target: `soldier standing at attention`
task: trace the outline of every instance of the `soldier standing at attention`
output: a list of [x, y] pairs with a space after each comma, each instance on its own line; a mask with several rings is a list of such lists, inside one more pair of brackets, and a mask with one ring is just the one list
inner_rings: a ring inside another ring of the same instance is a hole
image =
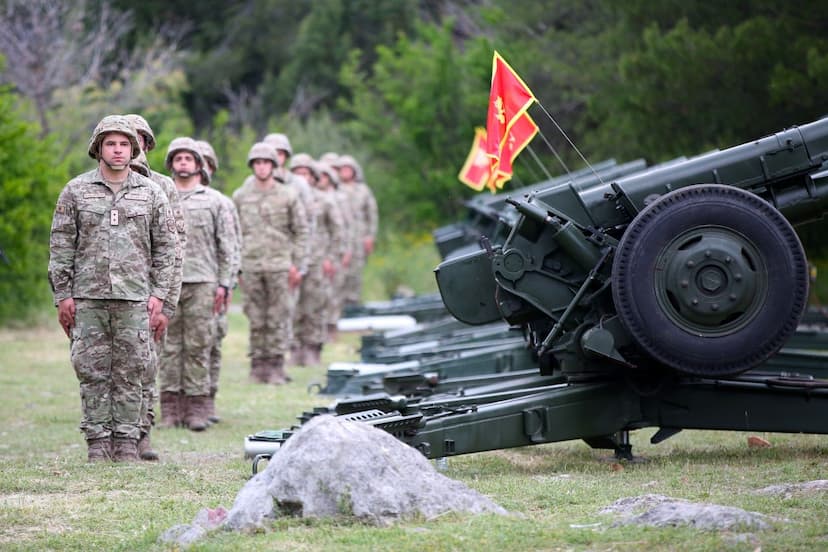
[[334, 164], [339, 172], [340, 182], [340, 188], [347, 192], [354, 219], [355, 230], [357, 234], [357, 239], [354, 245], [353, 255], [344, 286], [344, 301], [346, 305], [361, 303], [363, 271], [368, 257], [373, 251], [378, 224], [378, 211], [376, 201], [369, 187], [365, 184], [361, 168], [354, 158], [349, 155], [341, 155]]
[[330, 175], [333, 171], [328, 165], [315, 162], [308, 154], [298, 153], [290, 160], [290, 167], [293, 172], [305, 178], [311, 183], [317, 216], [317, 226], [311, 241], [307, 276], [303, 278], [296, 318], [294, 335], [298, 343], [298, 354], [295, 362], [299, 365], [314, 365], [320, 363], [322, 347], [327, 340], [327, 325], [333, 288], [333, 280], [346, 246], [345, 228], [341, 213], [337, 207], [333, 193], [329, 193]]
[[[215, 412], [215, 400], [218, 390], [218, 385], [221, 368], [222, 353], [221, 349], [222, 343], [228, 332], [228, 325], [227, 312], [231, 304], [233, 291], [237, 285], [241, 259], [241, 231], [239, 218], [235, 205], [231, 199], [216, 188], [210, 187], [222, 202], [225, 209], [233, 216], [233, 253], [231, 259], [231, 282], [225, 300], [224, 308], [216, 315], [214, 339], [210, 354], [210, 388], [207, 418], [210, 423], [218, 423], [220, 419]], [[212, 183], [214, 175], [218, 168], [218, 159], [212, 146], [206, 141], [196, 140], [205, 163], [204, 168], [208, 178], [203, 183], [208, 184]]]
[[216, 195], [203, 185], [203, 161], [198, 147], [191, 138], [181, 137], [173, 140], [169, 145], [165, 165], [172, 173], [187, 220], [187, 247], [184, 258], [181, 294], [175, 316], [171, 319], [166, 340], [162, 348], [160, 367], [161, 407], [164, 426], [182, 425], [194, 431], [202, 431], [208, 427], [207, 415], [210, 388], [209, 369], [209, 357], [213, 342], [214, 315], [223, 309], [230, 282], [232, 247], [232, 218]]
[[141, 416], [141, 436], [138, 442], [138, 452], [140, 460], [155, 461], [159, 459], [158, 453], [151, 448], [150, 435], [155, 416], [155, 403], [158, 399], [157, 383], [158, 365], [158, 358], [156, 342], [160, 342], [163, 338], [170, 319], [173, 317], [179, 299], [181, 287], [183, 253], [186, 245], [186, 224], [176, 188], [172, 179], [151, 169], [145, 154], [155, 148], [156, 142], [152, 129], [144, 117], [137, 114], [128, 114], [124, 116], [133, 125], [142, 151], [131, 163], [131, 168], [155, 182], [165, 193], [169, 201], [176, 224], [177, 237], [175, 263], [174, 280], [159, 316], [159, 331], [154, 335], [150, 367], [142, 382], [143, 402]]
[[133, 126], [122, 116], [112, 115], [100, 120], [87, 147], [89, 155], [98, 161], [98, 168], [74, 178], [65, 186], [58, 199], [51, 226], [49, 276], [60, 323], [71, 342], [70, 355], [79, 382], [83, 413], [80, 427], [87, 440], [89, 461], [138, 461], [137, 444], [141, 433], [142, 381], [150, 367], [152, 332], [164, 332], [159, 316], [173, 280], [175, 257], [175, 224], [167, 197], [152, 181], [130, 170], [130, 161], [139, 155], [140, 148]]
[[244, 291], [244, 311], [249, 320], [250, 334], [251, 380], [260, 383], [284, 384], [289, 380], [284, 367], [291, 336], [290, 291], [299, 287], [302, 279], [299, 268], [304, 262], [303, 256], [307, 250], [308, 224], [305, 209], [293, 187], [277, 182], [272, 174], [278, 163], [274, 147], [260, 141], [252, 146], [248, 155], [248, 165], [253, 171], [253, 180], [247, 182], [232, 195], [240, 217], [242, 232], [242, 284]]

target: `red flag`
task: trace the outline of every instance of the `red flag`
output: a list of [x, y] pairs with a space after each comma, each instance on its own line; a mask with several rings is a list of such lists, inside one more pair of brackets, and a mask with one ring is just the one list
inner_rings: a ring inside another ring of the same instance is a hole
[[490, 179], [490, 161], [486, 154], [486, 130], [480, 127], [476, 127], [474, 141], [465, 163], [458, 176], [459, 180], [467, 185], [477, 191], [482, 191]]
[[492, 78], [487, 119], [487, 131], [486, 154], [490, 159], [492, 176], [497, 178], [500, 161], [511, 128], [526, 111], [531, 104], [536, 99], [531, 91], [516, 73], [495, 50], [493, 58]]
[[498, 165], [496, 173], [490, 176], [496, 188], [501, 189], [506, 181], [511, 179], [513, 171], [513, 164], [515, 159], [524, 148], [525, 148], [538, 132], [538, 128], [527, 112], [525, 112], [517, 118], [509, 130], [505, 139]]

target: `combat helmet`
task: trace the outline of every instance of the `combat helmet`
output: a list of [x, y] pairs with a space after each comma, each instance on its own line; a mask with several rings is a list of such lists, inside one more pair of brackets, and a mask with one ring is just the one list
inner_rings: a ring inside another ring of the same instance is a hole
[[337, 160], [340, 154], [331, 151], [325, 153], [320, 156], [319, 161], [326, 163], [333, 166]]
[[293, 156], [293, 151], [289, 139], [285, 134], [277, 133], [270, 133], [262, 140], [277, 150], [283, 150], [287, 152], [288, 156]]
[[350, 155], [340, 155], [336, 161], [331, 164], [337, 168], [345, 166], [348, 166], [352, 168], [354, 172], [354, 179], [359, 182], [363, 181], [362, 169], [358, 162]]
[[141, 175], [146, 177], [150, 177], [150, 173], [149, 164], [146, 155], [142, 150], [137, 157], [133, 159], [130, 163], [130, 168]]
[[219, 167], [218, 159], [214, 150], [210, 143], [204, 140], [196, 140], [196, 144], [200, 149], [201, 154], [206, 163], [210, 166], [213, 172], [217, 171]]
[[131, 144], [131, 159], [136, 158], [141, 150], [137, 137], [135, 129], [128, 119], [120, 115], [110, 115], [105, 117], [96, 125], [89, 143], [88, 150], [88, 155], [97, 161], [100, 157], [100, 148], [101, 142], [106, 134], [116, 132], [127, 136]]
[[255, 159], [263, 159], [270, 160], [273, 164], [274, 168], [278, 166], [278, 161], [274, 147], [270, 144], [265, 142], [256, 142], [251, 148], [248, 154], [247, 163], [248, 167], [252, 167], [252, 164]]
[[313, 158], [308, 153], [297, 153], [296, 155], [291, 157], [289, 164], [289, 169], [292, 170], [295, 168], [304, 167], [309, 169], [315, 178], [319, 179], [319, 171]]
[[152, 151], [156, 146], [156, 140], [152, 129], [145, 118], [138, 114], [128, 114], [123, 116], [134, 126], [136, 132], [144, 137], [146, 151]]
[[172, 160], [176, 153], [180, 151], [187, 151], [193, 154], [201, 172], [203, 169], [204, 162], [199, 148], [195, 141], [189, 137], [177, 137], [170, 142], [167, 153], [165, 162], [165, 166], [168, 170], [172, 170]]
[[320, 175], [323, 174], [327, 175], [335, 189], [339, 187], [339, 177], [337, 172], [329, 163], [321, 161], [317, 161], [316, 164], [317, 170]]

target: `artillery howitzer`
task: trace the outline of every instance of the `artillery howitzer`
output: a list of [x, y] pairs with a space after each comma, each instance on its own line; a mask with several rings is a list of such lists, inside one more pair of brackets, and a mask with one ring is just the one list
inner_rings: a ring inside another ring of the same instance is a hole
[[[507, 201], [513, 215], [499, 217], [500, 230], [483, 239], [479, 250], [445, 260], [436, 270], [440, 292], [449, 312], [467, 324], [485, 324], [501, 319], [523, 329], [540, 369], [533, 383], [511, 387], [483, 386], [461, 392], [404, 398], [388, 395], [344, 399], [309, 415], [332, 412], [383, 427], [431, 458], [578, 438], [595, 447], [614, 449], [619, 457], [631, 456], [628, 431], [646, 427], [660, 427], [650, 441], [659, 442], [684, 429], [706, 429], [828, 433], [828, 369], [817, 355], [806, 364], [808, 373], [793, 373], [783, 355], [773, 356], [791, 338], [806, 307], [809, 265], [793, 226], [821, 218], [828, 207], [828, 118], [745, 144], [619, 178], [577, 185], [573, 179]], [[247, 454], [279, 444], [289, 431], [248, 437]]]

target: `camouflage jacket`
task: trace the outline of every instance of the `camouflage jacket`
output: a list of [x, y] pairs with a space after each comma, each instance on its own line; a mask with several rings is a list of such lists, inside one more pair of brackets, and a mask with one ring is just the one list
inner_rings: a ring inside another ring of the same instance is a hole
[[65, 298], [107, 299], [146, 301], [152, 296], [165, 301], [174, 278], [175, 262], [175, 221], [166, 195], [154, 182], [131, 170], [117, 195], [105, 184], [99, 168], [73, 178], [63, 189], [57, 201], [51, 228], [48, 275], [56, 304]]
[[238, 277], [241, 267], [241, 250], [242, 238], [240, 222], [237, 209], [231, 198], [213, 188], [210, 188], [221, 200], [225, 209], [229, 212], [233, 220], [232, 229], [232, 233], [233, 249], [231, 257], [231, 277], [230, 279], [231, 283], [230, 288], [235, 287], [238, 281]]
[[187, 244], [183, 265], [183, 283], [215, 283], [219, 285], [231, 287], [231, 266], [234, 243], [234, 233], [232, 215], [227, 209], [215, 191], [199, 184], [194, 190], [183, 192], [179, 189], [179, 195], [187, 221]]
[[347, 248], [347, 237], [344, 219], [340, 210], [336, 204], [336, 198], [333, 193], [317, 189], [313, 189], [314, 202], [317, 215], [317, 227], [313, 237], [310, 249], [311, 254], [309, 264], [312, 266], [320, 264], [324, 259], [329, 259], [338, 263]]
[[358, 204], [361, 215], [365, 221], [365, 232], [364, 237], [370, 236], [375, 239], [378, 229], [378, 206], [374, 195], [371, 189], [365, 182], [357, 182], [358, 195], [361, 201]]
[[341, 213], [345, 227], [344, 240], [345, 238], [345, 251], [349, 252], [353, 255], [358, 245], [361, 249], [361, 237], [358, 231], [358, 226], [351, 203], [350, 195], [344, 186], [339, 186], [334, 192], [335, 201]]
[[173, 280], [168, 294], [164, 302], [162, 312], [169, 318], [173, 318], [180, 295], [183, 269], [183, 257], [186, 246], [186, 222], [176, 187], [172, 179], [165, 175], [148, 169], [150, 179], [161, 187], [168, 199], [176, 225], [176, 233], [177, 241], [175, 251], [175, 267]]
[[242, 234], [242, 272], [271, 272], [286, 271], [293, 265], [303, 272], [307, 267], [307, 259], [308, 221], [304, 207], [295, 189], [289, 186], [279, 183], [269, 190], [260, 190], [255, 183], [246, 181], [233, 195], [240, 219]]

